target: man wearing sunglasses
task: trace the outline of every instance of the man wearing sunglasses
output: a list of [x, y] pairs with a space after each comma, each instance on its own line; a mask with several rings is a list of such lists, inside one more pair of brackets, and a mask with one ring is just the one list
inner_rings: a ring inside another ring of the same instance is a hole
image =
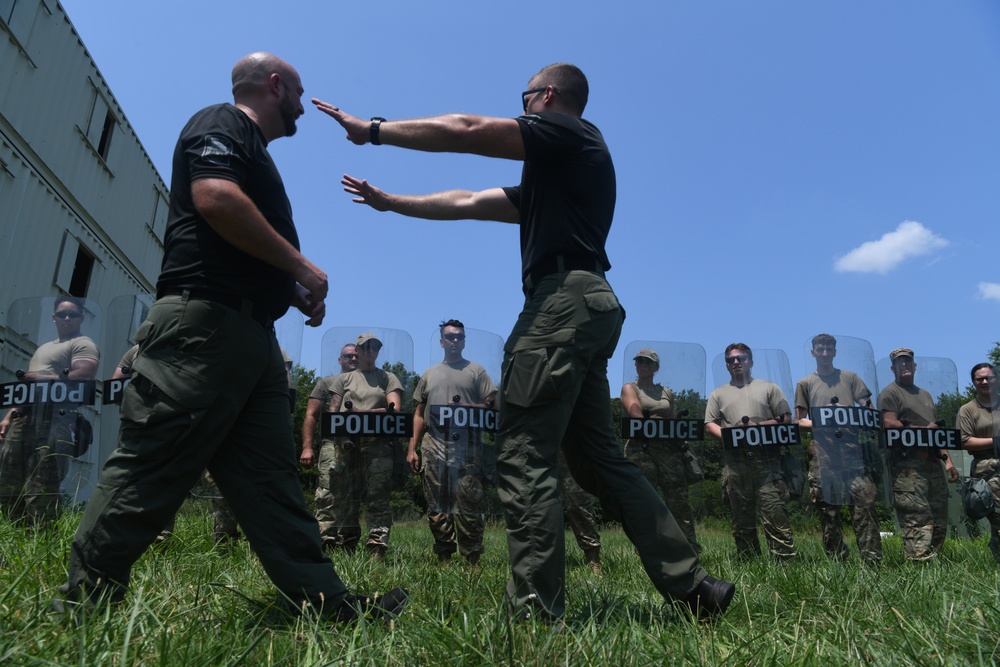
[[493, 407], [497, 389], [484, 367], [463, 357], [467, 339], [462, 321], [452, 319], [440, 324], [440, 344], [444, 352], [443, 361], [425, 371], [414, 392], [414, 427], [406, 459], [414, 474], [423, 470], [423, 489], [428, 506], [428, 524], [434, 539], [433, 549], [440, 562], [449, 562], [456, 549], [471, 566], [477, 565], [483, 551], [483, 457], [484, 413], [472, 409]]
[[[789, 495], [778, 447], [757, 447], [750, 449], [737, 450], [723, 449], [722, 491], [731, 509], [733, 518], [732, 530], [739, 558], [759, 557], [761, 550], [757, 534], [757, 513], [758, 507], [769, 551], [775, 557], [782, 560], [794, 557], [794, 546], [787, 506]], [[789, 404], [780, 388], [774, 383], [752, 377], [753, 357], [751, 349], [743, 343], [732, 343], [725, 349], [725, 362], [732, 381], [713, 390], [709, 397], [705, 414], [706, 434], [719, 440], [723, 439], [722, 429], [750, 425], [789, 424], [791, 419]]]
[[355, 144], [387, 144], [421, 151], [469, 153], [524, 162], [519, 185], [478, 191], [455, 190], [425, 195], [393, 195], [346, 174], [342, 182], [357, 203], [418, 218], [441, 220], [476, 219], [519, 224], [524, 307], [505, 345], [498, 439], [499, 494], [505, 510], [512, 577], [507, 588], [511, 613], [517, 618], [532, 616], [558, 623], [565, 613], [565, 538], [556, 455], [561, 447], [580, 486], [601, 498], [606, 514], [623, 522], [655, 587], [666, 599], [684, 601], [697, 613], [716, 614], [725, 611], [735, 591], [734, 585], [709, 577], [661, 498], [618, 448], [612, 428], [607, 365], [620, 336], [625, 313], [604, 275], [611, 265], [604, 248], [616, 202], [615, 172], [611, 155], [597, 126], [582, 118], [590, 90], [586, 78], [577, 66], [559, 62], [535, 73], [521, 97], [524, 114], [514, 119], [455, 114], [412, 120], [362, 120], [315, 98], [312, 102], [347, 130], [347, 138]]
[[[0, 503], [11, 521], [24, 521], [28, 526], [45, 527], [57, 518], [61, 501], [60, 486], [68, 471], [69, 458], [73, 453], [73, 445], [80, 432], [78, 421], [84, 418], [76, 410], [56, 410], [50, 403], [9, 410], [0, 424]], [[85, 317], [82, 299], [61, 295], [55, 299], [52, 317], [58, 338], [40, 345], [32, 356], [27, 370], [20, 379], [26, 382], [53, 380], [95, 380], [99, 362], [99, 349], [91, 338], [82, 334], [81, 330]]]

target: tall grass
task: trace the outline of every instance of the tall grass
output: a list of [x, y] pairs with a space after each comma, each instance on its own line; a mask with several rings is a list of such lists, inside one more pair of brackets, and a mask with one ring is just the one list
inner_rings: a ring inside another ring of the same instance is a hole
[[739, 588], [729, 613], [713, 624], [694, 622], [664, 602], [647, 580], [627, 539], [616, 528], [603, 531], [603, 577], [593, 577], [569, 537], [566, 629], [561, 634], [542, 624], [509, 622], [502, 597], [508, 574], [504, 530], [490, 526], [480, 567], [472, 570], [458, 559], [442, 567], [431, 552], [432, 538], [422, 521], [394, 526], [388, 557], [375, 563], [362, 553], [335, 557], [335, 566], [353, 591], [374, 592], [405, 584], [411, 591], [411, 604], [401, 618], [390, 624], [366, 622], [342, 627], [309, 615], [289, 615], [245, 542], [224, 546], [213, 545], [207, 504], [195, 501], [184, 508], [172, 540], [150, 549], [136, 565], [127, 601], [117, 608], [100, 610], [72, 625], [47, 610], [65, 576], [67, 551], [80, 515], [67, 512], [51, 530], [34, 533], [0, 522], [0, 665], [174, 665], [186, 667], [232, 665], [599, 665], [695, 664], [716, 665], [990, 665], [1000, 662], [1000, 572], [983, 541], [947, 541], [942, 558], [923, 564], [903, 562], [899, 538], [885, 540], [885, 559], [879, 567], [862, 566], [856, 557], [843, 563], [826, 559], [816, 534], [797, 532], [798, 559], [782, 564], [767, 558], [746, 562], [736, 560], [731, 537], [717, 528], [702, 529], [703, 563], [712, 574], [735, 581]]

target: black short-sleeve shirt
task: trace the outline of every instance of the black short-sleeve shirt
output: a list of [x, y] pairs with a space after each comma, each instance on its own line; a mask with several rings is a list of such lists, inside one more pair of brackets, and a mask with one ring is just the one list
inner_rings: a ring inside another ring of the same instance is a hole
[[223, 178], [237, 183], [276, 231], [298, 250], [299, 244], [288, 199], [279, 173], [267, 150], [267, 142], [257, 124], [232, 104], [221, 104], [205, 108], [194, 115], [182, 131], [174, 151], [169, 215], [165, 238], [165, 247], [158, 289], [196, 289], [251, 299], [275, 320], [287, 311], [293, 295], [295, 282], [291, 275], [243, 252], [220, 237], [197, 212], [191, 194], [191, 183], [202, 178]]
[[610, 153], [599, 130], [590, 122], [574, 116], [551, 111], [517, 117], [525, 148], [525, 158], [520, 186], [504, 188], [506, 195], [519, 211], [522, 276], [527, 277], [534, 265], [547, 256], [560, 254], [591, 255], [607, 270], [611, 266], [604, 248], [613, 218], [616, 196], [616, 177]]

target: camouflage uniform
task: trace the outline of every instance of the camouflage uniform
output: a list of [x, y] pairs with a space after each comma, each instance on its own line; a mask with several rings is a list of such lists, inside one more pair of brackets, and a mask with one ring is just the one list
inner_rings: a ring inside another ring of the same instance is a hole
[[[351, 551], [355, 549], [360, 538], [360, 510], [362, 499], [366, 504], [366, 519], [369, 530], [365, 546], [377, 554], [387, 550], [392, 519], [390, 503], [393, 475], [393, 457], [397, 455], [396, 442], [389, 438], [341, 438], [336, 439], [332, 447], [322, 446], [320, 453], [320, 484], [327, 483], [332, 499], [329, 509], [334, 527], [333, 546]], [[364, 411], [388, 407], [387, 394], [402, 390], [402, 386], [394, 374], [376, 368], [367, 372], [359, 369], [338, 375], [331, 384], [331, 393], [341, 397], [340, 412], [348, 412], [346, 402], [351, 401], [351, 411]]]
[[[650, 441], [640, 438], [626, 441], [625, 452], [628, 459], [637, 465], [654, 489], [658, 486], [667, 506], [681, 528], [695, 552], [700, 554], [701, 548], [696, 538], [693, 513], [691, 508], [686, 471], [685, 453], [682, 449], [683, 443], [674, 442]], [[632, 385], [644, 413], [653, 418], [669, 419], [674, 417], [673, 400], [673, 391], [655, 383], [652, 393], [640, 388], [636, 381]]]
[[[723, 495], [733, 514], [732, 531], [739, 556], [755, 556], [761, 554], [756, 525], [757, 507], [770, 553], [779, 558], [789, 558], [795, 555], [793, 537], [788, 515], [787, 504], [789, 496], [778, 448], [761, 448], [757, 451], [736, 451], [723, 449], [723, 462], [722, 481]], [[743, 415], [754, 421], [765, 421], [790, 412], [788, 404], [779, 387], [773, 383], [755, 378], [741, 388], [729, 382], [710, 392], [704, 421], [717, 423], [724, 428], [740, 426]]]
[[[0, 451], [0, 504], [11, 520], [23, 520], [30, 525], [45, 526], [57, 518], [61, 503], [61, 484], [67, 473], [70, 459], [74, 456], [78, 412], [72, 409], [63, 410], [52, 404], [42, 403], [17, 409], [10, 414], [10, 424]], [[39, 346], [30, 360], [28, 371], [49, 374], [56, 377], [62, 377], [64, 369], [72, 368], [74, 360], [83, 359], [97, 361], [100, 355], [96, 345], [88, 336], [78, 335], [66, 340], [55, 340]]]
[[483, 515], [483, 454], [482, 431], [478, 429], [460, 428], [447, 429], [436, 422], [439, 408], [444, 405], [482, 405], [497, 389], [482, 365], [462, 359], [454, 363], [443, 362], [432, 367], [423, 374], [414, 392], [414, 399], [422, 409], [427, 431], [420, 440], [424, 494], [428, 505], [428, 523], [435, 540], [434, 551], [443, 561], [457, 550], [469, 561], [475, 563], [483, 551], [484, 520]]
[[[843, 470], [848, 487], [852, 520], [860, 557], [867, 561], [880, 561], [882, 557], [881, 539], [876, 506], [878, 490], [874, 476], [878, 472], [865, 467], [865, 461], [858, 442], [844, 445], [845, 451], [837, 452], [818, 451], [815, 440], [807, 449], [810, 499], [819, 513], [824, 547], [829, 556], [840, 559], [847, 559], [849, 551], [843, 539], [840, 505], [831, 505], [824, 500], [821, 483], [824, 470]], [[858, 375], [852, 372], [835, 369], [834, 373], [824, 377], [815, 372], [799, 381], [796, 387], [796, 407], [808, 412], [810, 408], [831, 405], [833, 397], [837, 397], [841, 405], [853, 406], [870, 398], [871, 392]], [[830, 456], [839, 456], [839, 461], [830, 460]]]
[[[947, 532], [948, 490], [944, 465], [936, 456], [936, 450], [921, 452], [890, 450], [890, 471], [892, 478], [893, 501], [904, 544], [904, 555], [908, 560], [923, 561], [933, 558], [942, 548]], [[915, 426], [925, 426], [936, 421], [935, 408], [932, 397], [927, 391], [914, 386], [903, 386], [894, 381], [882, 391], [877, 402], [881, 412], [894, 412], [900, 421]]]
[[[996, 562], [1000, 564], [1000, 460], [995, 452], [980, 452], [973, 454], [971, 474], [975, 478], [985, 479], [991, 488], [995, 503], [994, 511], [987, 516], [990, 526], [990, 536], [989, 547]], [[957, 425], [961, 433], [963, 445], [969, 437], [977, 437], [994, 438], [994, 415], [1000, 413], [1000, 401], [996, 402], [990, 407], [984, 407], [975, 398], [960, 408], [957, 420]]]

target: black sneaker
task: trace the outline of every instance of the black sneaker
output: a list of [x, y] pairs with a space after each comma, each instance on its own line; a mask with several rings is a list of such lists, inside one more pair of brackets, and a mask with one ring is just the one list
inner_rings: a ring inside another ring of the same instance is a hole
[[719, 616], [725, 612], [734, 596], [736, 588], [734, 584], [707, 575], [685, 601], [692, 614], [697, 617], [704, 618]]
[[354, 621], [363, 616], [372, 619], [391, 619], [401, 614], [407, 605], [408, 599], [407, 590], [397, 587], [382, 595], [365, 596], [348, 594], [340, 606], [335, 610], [334, 617], [339, 622], [349, 622]]

